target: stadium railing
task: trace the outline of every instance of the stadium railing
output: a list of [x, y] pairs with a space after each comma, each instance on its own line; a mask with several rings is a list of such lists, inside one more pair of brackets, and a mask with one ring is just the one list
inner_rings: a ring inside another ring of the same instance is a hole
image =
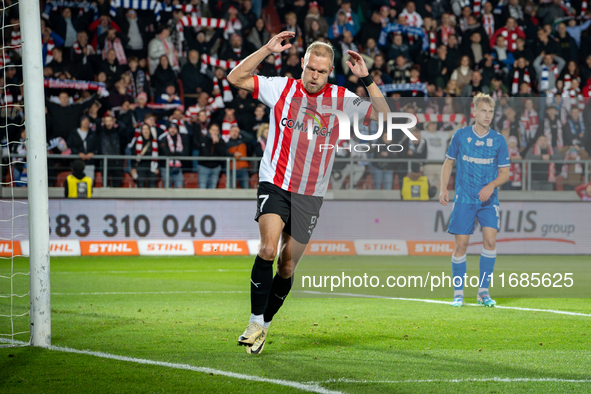
[[[157, 187], [166, 188], [171, 188], [171, 171], [170, 160], [177, 160], [183, 163], [183, 174], [196, 174], [194, 162], [217, 161], [224, 163], [221, 174], [221, 181], [225, 188], [235, 189], [237, 181], [236, 165], [239, 160], [234, 157], [166, 156], [158, 156], [157, 158], [147, 157], [141, 160], [157, 160], [159, 164], [160, 174]], [[580, 167], [576, 173], [581, 179], [581, 183], [588, 183], [591, 175], [591, 160], [562, 160], [550, 161], [521, 159], [510, 161], [521, 166], [521, 185], [513, 190], [529, 191], [534, 190], [532, 180], [534, 173], [531, 165], [540, 164], [554, 164], [556, 169], [556, 185], [561, 185], [563, 180], [560, 176], [563, 166], [573, 164]], [[130, 162], [137, 156], [123, 155], [95, 155], [91, 161], [95, 163], [95, 173], [98, 178], [98, 185], [95, 179], [95, 187], [109, 187], [109, 175], [116, 169], [123, 173], [128, 182], [122, 187], [134, 187], [129, 174]], [[391, 159], [348, 157], [350, 158], [334, 158], [335, 163], [346, 163], [350, 165], [343, 177], [352, 179], [355, 163], [366, 167], [364, 179], [369, 175], [368, 166], [374, 163], [390, 163], [398, 165], [395, 173], [400, 174], [398, 181], [401, 187], [402, 179], [401, 174], [411, 172], [412, 163], [442, 165], [440, 161], [420, 159]], [[60, 187], [60, 174], [63, 182], [64, 175], [72, 170], [69, 168], [71, 161], [81, 158], [77, 155], [48, 155], [50, 178], [50, 184]], [[250, 162], [249, 178], [256, 174], [261, 157], [245, 157], [240, 160]], [[354, 189], [364, 181], [355, 182], [348, 181], [344, 183], [345, 189]], [[115, 161], [124, 162], [123, 167], [115, 167], [111, 164]], [[543, 178], [548, 173], [544, 168], [544, 174], [536, 174]], [[552, 185], [554, 190], [562, 190], [561, 186], [556, 187]], [[250, 182], [250, 187], [254, 187], [255, 182]], [[197, 188], [195, 179], [193, 188]], [[5, 171], [3, 177], [9, 176]], [[228, 180], [235, 180], [229, 183]]]

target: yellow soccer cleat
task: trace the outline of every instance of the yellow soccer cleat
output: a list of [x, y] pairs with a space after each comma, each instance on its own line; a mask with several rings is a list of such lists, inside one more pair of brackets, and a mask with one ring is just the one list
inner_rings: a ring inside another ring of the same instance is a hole
[[266, 342], [266, 338], [268, 330], [268, 328], [263, 328], [262, 334], [258, 337], [256, 339], [254, 343], [251, 347], [246, 347], [246, 352], [249, 354], [258, 354], [262, 353], [263, 349]]
[[247, 327], [244, 333], [239, 337], [238, 341], [238, 345], [251, 347], [253, 345], [258, 337], [263, 333], [263, 327], [259, 324], [255, 322], [251, 322]]

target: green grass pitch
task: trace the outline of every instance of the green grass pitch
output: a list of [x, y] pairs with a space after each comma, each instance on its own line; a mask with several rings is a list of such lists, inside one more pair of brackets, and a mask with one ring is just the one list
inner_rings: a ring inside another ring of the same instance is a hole
[[[591, 301], [584, 298], [497, 298], [499, 306], [556, 310], [586, 314], [572, 315], [526, 310], [474, 307], [452, 308], [444, 304], [380, 298], [309, 298], [289, 297], [271, 326], [265, 351], [259, 356], [250, 356], [235, 343], [249, 319], [249, 278], [253, 257], [211, 257], [51, 258], [52, 317], [52, 345], [132, 358], [121, 360], [85, 354], [25, 347], [0, 348], [0, 393], [289, 393], [318, 392], [367, 393], [591, 393]], [[437, 257], [395, 257], [398, 267], [427, 263], [440, 264], [447, 270], [450, 259]], [[361, 258], [310, 257], [306, 260], [320, 264]], [[27, 292], [28, 277], [16, 276], [14, 293]], [[579, 257], [527, 256], [531, 261], [583, 259]], [[170, 365], [139, 364], [136, 358], [182, 365], [187, 369], [174, 368]], [[14, 301], [14, 314], [22, 312], [29, 300], [25, 297]], [[15, 318], [15, 330], [27, 329], [27, 318]], [[10, 299], [0, 298], [0, 315], [10, 309]], [[0, 333], [10, 332], [9, 319], [0, 318]], [[27, 259], [15, 260], [15, 271], [27, 270]], [[7, 280], [0, 279], [0, 293], [8, 293]], [[499, 256], [499, 260], [523, 261], [524, 257]], [[1, 262], [0, 275], [9, 273], [6, 263]], [[217, 371], [241, 374], [244, 379]], [[27, 334], [16, 338], [27, 341]]]

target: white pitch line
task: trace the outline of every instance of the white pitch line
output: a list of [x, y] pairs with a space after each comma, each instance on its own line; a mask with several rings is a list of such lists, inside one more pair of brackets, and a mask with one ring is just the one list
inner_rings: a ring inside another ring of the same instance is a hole
[[220, 293], [246, 293], [250, 291], [161, 291], [159, 292], [92, 292], [70, 293], [51, 293], [51, 295], [58, 296], [65, 296], [88, 295], [136, 295], [159, 294], [185, 294]]
[[59, 274], [117, 274], [140, 273], [188, 273], [211, 272], [250, 272], [250, 269], [213, 269], [209, 270], [140, 270], [100, 271], [52, 271], [52, 275]]
[[[203, 373], [224, 376], [236, 379], [265, 383], [269, 383], [294, 388], [300, 390], [322, 394], [343, 394], [342, 392], [327, 389], [322, 387], [316, 383], [304, 383], [280, 379], [272, 379], [253, 375], [249, 375], [227, 371], [204, 367], [199, 367], [187, 364], [172, 363], [145, 359], [122, 356], [101, 352], [89, 351], [57, 346], [51, 346], [47, 349], [55, 351], [93, 356], [100, 358], [109, 359], [146, 365], [151, 365], [182, 370], [186, 370]], [[0, 342], [18, 345], [28, 345], [28, 342], [5, 340], [0, 338]]]
[[[449, 305], [449, 302], [439, 300], [423, 299], [392, 297], [374, 295], [370, 295], [346, 293], [330, 293], [311, 291], [299, 291], [308, 294], [329, 295], [368, 298], [374, 298], [396, 300], [433, 303]], [[557, 310], [529, 308], [522, 307], [502, 306], [496, 305], [494, 308], [526, 311], [541, 312], [578, 316], [591, 317], [591, 314], [582, 313]], [[483, 307], [481, 305], [470, 303], [464, 303], [465, 306]]]
[[363, 384], [388, 384], [421, 383], [461, 383], [484, 382], [497, 382], [502, 383], [523, 382], [527, 383], [542, 382], [575, 383], [591, 383], [591, 380], [585, 380], [550, 378], [507, 378], [494, 377], [490, 378], [478, 378], [456, 379], [433, 379], [411, 380], [359, 380], [343, 378], [320, 381], [303, 382], [303, 383], [314, 384], [346, 383]]

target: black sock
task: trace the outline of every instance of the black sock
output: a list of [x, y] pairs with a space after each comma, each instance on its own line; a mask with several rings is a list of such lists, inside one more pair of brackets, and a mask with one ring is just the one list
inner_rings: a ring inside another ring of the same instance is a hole
[[292, 281], [293, 277], [287, 278], [288, 279], [283, 278], [278, 274], [276, 274], [273, 279], [271, 290], [269, 294], [265, 310], [264, 311], [264, 322], [271, 322], [274, 316], [282, 306], [286, 297], [289, 293], [291, 289], [292, 285]]
[[265, 260], [257, 255], [253, 267], [251, 274], [251, 313], [257, 315], [263, 314], [269, 293], [271, 289], [273, 281], [273, 260]]

